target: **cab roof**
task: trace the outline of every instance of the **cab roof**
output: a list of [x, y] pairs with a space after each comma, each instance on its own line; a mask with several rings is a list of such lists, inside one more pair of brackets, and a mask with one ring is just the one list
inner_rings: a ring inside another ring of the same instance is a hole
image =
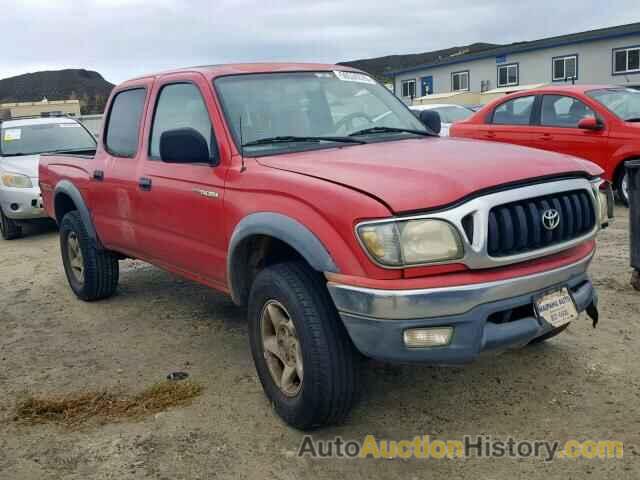
[[0, 121], [0, 124], [3, 129], [24, 127], [32, 125], [53, 124], [57, 124], [78, 123], [77, 121], [71, 118], [62, 116], [53, 116], [49, 117], [32, 117], [8, 119]]
[[145, 79], [160, 77], [172, 74], [189, 72], [198, 73], [210, 78], [215, 78], [228, 75], [248, 74], [257, 73], [275, 73], [309, 71], [331, 71], [336, 70], [360, 72], [362, 71], [347, 66], [331, 64], [311, 63], [240, 63], [236, 64], [226, 64], [189, 67], [170, 70], [134, 78], [123, 83], [128, 83]]

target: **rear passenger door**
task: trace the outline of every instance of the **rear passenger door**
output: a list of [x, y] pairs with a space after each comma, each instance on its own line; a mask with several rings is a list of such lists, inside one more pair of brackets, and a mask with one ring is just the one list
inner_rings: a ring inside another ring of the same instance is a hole
[[140, 137], [148, 93], [151, 86], [151, 80], [127, 87], [114, 94], [108, 109], [104, 134], [101, 139], [102, 147], [97, 152], [90, 172], [92, 184], [90, 191], [93, 219], [99, 233], [102, 243], [110, 249], [136, 256], [140, 255], [140, 247], [135, 230], [136, 217], [139, 213], [138, 202], [137, 175], [141, 150], [140, 145]]
[[[154, 263], [166, 266], [193, 278], [197, 277], [211, 283], [223, 283], [226, 276], [223, 200], [225, 171], [220, 162], [220, 155], [212, 120], [213, 111], [211, 87], [200, 74], [178, 74], [163, 77], [154, 84], [147, 127], [146, 141], [139, 179], [140, 214], [137, 227], [144, 250]], [[185, 163], [180, 160], [174, 163], [168, 163], [161, 158], [160, 141], [163, 133], [179, 129], [194, 129], [206, 140], [209, 151], [209, 161], [197, 163]]]
[[535, 95], [517, 97], [499, 104], [493, 111], [492, 115], [484, 132], [484, 139], [528, 146], [533, 146], [535, 139], [532, 129], [531, 124], [533, 120], [537, 99]]
[[536, 129], [536, 147], [542, 149], [578, 156], [601, 164], [608, 153], [608, 135], [606, 126], [603, 122], [603, 128], [595, 131], [577, 128], [579, 121], [586, 117], [597, 117], [596, 113], [582, 101], [572, 96], [564, 95], [543, 95], [541, 103], [539, 125]]

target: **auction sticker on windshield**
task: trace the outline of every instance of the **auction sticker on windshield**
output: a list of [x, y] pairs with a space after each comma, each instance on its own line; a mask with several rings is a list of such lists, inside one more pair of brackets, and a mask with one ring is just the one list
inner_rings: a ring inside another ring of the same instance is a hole
[[574, 301], [566, 287], [562, 289], [547, 293], [537, 299], [534, 304], [537, 315], [550, 324], [555, 327], [559, 327], [570, 322], [578, 317], [578, 313]]
[[334, 73], [339, 80], [353, 82], [372, 84], [376, 83], [372, 78], [367, 75], [356, 72], [340, 71], [334, 71]]
[[8, 130], [4, 130], [4, 142], [8, 142], [21, 139], [21, 129], [6, 129]]

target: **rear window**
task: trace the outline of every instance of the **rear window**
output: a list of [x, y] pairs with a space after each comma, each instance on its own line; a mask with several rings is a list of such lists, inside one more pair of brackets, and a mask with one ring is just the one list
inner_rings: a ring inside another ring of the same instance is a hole
[[121, 157], [133, 157], [137, 152], [140, 125], [146, 94], [146, 90], [142, 88], [119, 92], [113, 100], [107, 123], [105, 144], [107, 151], [113, 155]]
[[12, 126], [8, 124], [0, 130], [0, 153], [4, 156], [19, 156], [46, 153], [52, 153], [58, 151], [74, 151], [95, 150], [96, 142], [89, 132], [81, 124], [74, 122], [68, 123], [37, 123], [29, 125]]

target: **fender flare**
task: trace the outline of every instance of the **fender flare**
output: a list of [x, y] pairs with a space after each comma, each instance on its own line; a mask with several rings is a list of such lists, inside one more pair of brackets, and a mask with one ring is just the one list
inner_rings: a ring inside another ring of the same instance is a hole
[[227, 271], [228, 283], [231, 296], [235, 303], [242, 305], [246, 303], [246, 296], [244, 280], [240, 274], [241, 270], [240, 266], [243, 260], [239, 254], [239, 249], [245, 240], [255, 235], [263, 235], [275, 238], [287, 244], [297, 251], [309, 264], [315, 271], [338, 273], [339, 270], [328, 251], [316, 235], [301, 223], [294, 219], [278, 213], [270, 212], [261, 212], [248, 215], [237, 224], [234, 230], [229, 244], [227, 262]]
[[91, 240], [99, 250], [104, 249], [99, 239], [88, 208], [81, 193], [74, 184], [67, 180], [62, 180], [55, 186], [53, 197], [54, 211], [56, 215], [56, 220], [60, 223], [63, 218], [57, 218], [57, 212], [55, 212], [56, 198], [61, 194], [67, 195], [73, 202], [80, 215], [82, 221]]

